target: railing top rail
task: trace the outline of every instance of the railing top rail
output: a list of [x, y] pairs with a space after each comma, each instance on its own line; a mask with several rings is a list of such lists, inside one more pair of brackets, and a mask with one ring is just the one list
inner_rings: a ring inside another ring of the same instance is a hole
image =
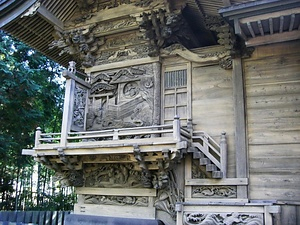
[[[218, 144], [209, 134], [208, 134], [204, 131], [193, 131], [193, 138], [198, 136], [199, 135], [207, 138], [207, 139], [219, 148], [220, 148], [219, 142]], [[197, 135], [195, 134], [199, 134]]]
[[135, 131], [142, 130], [157, 129], [161, 128], [165, 129], [167, 128], [171, 128], [172, 126], [172, 124], [169, 124], [165, 125], [158, 125], [150, 126], [140, 127], [122, 128], [110, 129], [106, 130], [92, 131], [72, 132], [68, 132], [69, 135], [80, 134], [91, 134], [104, 133], [108, 133], [117, 131], [119, 132], [126, 131], [137, 130]]
[[57, 135], [61, 135], [61, 133], [42, 133], [39, 135], [44, 136], [48, 136], [46, 135], [50, 136], [48, 135], [52, 136]]

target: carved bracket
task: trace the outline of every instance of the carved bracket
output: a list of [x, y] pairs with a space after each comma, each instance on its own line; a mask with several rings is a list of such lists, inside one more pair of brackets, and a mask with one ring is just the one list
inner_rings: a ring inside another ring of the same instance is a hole
[[55, 41], [52, 42], [49, 47], [51, 49], [55, 47], [63, 49], [59, 54], [60, 55], [67, 53], [73, 55], [78, 58], [82, 61], [82, 65], [86, 67], [90, 67], [94, 65], [95, 61], [95, 54], [99, 47], [105, 43], [104, 38], [99, 38], [94, 36], [93, 31], [96, 25], [91, 26], [83, 29], [75, 29], [68, 31], [61, 31], [56, 28], [55, 37]]
[[140, 24], [140, 31], [144, 34], [144, 38], [149, 41], [152, 49], [153, 50], [147, 54], [152, 57], [159, 55], [159, 50], [168, 46], [175, 43], [181, 43], [185, 45], [193, 45], [191, 37], [193, 37], [188, 25], [181, 14], [177, 13], [169, 13], [162, 9], [159, 9], [159, 12], [153, 11], [150, 13], [142, 13], [142, 20]]
[[230, 51], [230, 53], [227, 58], [220, 60], [220, 66], [225, 69], [231, 69], [232, 67], [232, 58], [238, 57], [247, 58], [245, 57], [250, 57], [252, 53], [254, 50], [254, 48], [248, 48], [245, 46], [245, 42], [235, 35], [233, 30], [228, 23], [223, 20], [223, 18], [215, 16], [210, 16], [206, 15], [205, 18], [205, 24], [206, 28], [217, 33], [218, 43], [223, 46], [224, 46], [225, 49]]

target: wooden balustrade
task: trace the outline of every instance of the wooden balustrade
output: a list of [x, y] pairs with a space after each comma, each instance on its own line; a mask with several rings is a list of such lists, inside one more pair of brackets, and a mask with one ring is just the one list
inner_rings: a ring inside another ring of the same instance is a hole
[[157, 125], [153, 126], [128, 128], [112, 129], [96, 131], [72, 132], [68, 132], [67, 134], [57, 133], [42, 133], [40, 128], [37, 128], [36, 132], [35, 141], [35, 148], [43, 147], [41, 146], [46, 145], [54, 145], [60, 147], [67, 147], [68, 144], [81, 142], [81, 143], [89, 141], [115, 141], [132, 139], [136, 140], [139, 139], [156, 138], [173, 137], [174, 142], [187, 141], [191, 140], [191, 136], [189, 130], [180, 125], [180, 121], [178, 116], [174, 120], [173, 124]]

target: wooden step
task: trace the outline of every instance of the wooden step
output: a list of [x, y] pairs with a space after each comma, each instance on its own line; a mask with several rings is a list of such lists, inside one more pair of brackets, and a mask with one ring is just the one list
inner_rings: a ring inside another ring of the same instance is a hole
[[200, 159], [201, 156], [200, 151], [197, 151], [193, 152], [193, 159]]
[[217, 167], [213, 164], [207, 164], [206, 167], [206, 171], [211, 172], [218, 170], [217, 169]]
[[207, 158], [200, 158], [199, 161], [200, 165], [206, 165], [210, 164], [210, 160]]
[[219, 171], [213, 171], [212, 174], [212, 178], [220, 179], [223, 178], [223, 172]]
[[193, 146], [189, 146], [191, 147], [187, 148], [187, 152], [190, 153], [192, 153], [197, 151], [199, 150], [195, 147]]

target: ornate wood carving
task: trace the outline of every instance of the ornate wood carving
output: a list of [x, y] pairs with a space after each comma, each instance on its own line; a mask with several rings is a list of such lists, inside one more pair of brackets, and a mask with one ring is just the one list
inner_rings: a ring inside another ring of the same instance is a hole
[[102, 72], [93, 74], [91, 78], [92, 87], [90, 93], [90, 99], [87, 117], [87, 130], [98, 130], [110, 128], [118, 128], [153, 125], [155, 120], [153, 117], [155, 111], [160, 109], [154, 109], [154, 88], [160, 88], [158, 87], [154, 87], [154, 77], [152, 64], [147, 65], [136, 67], [126, 68], [118, 70]]
[[226, 58], [221, 59], [219, 63], [222, 68], [227, 69], [231, 69], [232, 67], [232, 58], [239, 57], [250, 57], [252, 53], [254, 50], [254, 48], [246, 48], [244, 41], [235, 35], [232, 29], [229, 24], [224, 21], [221, 17], [213, 16], [208, 16], [208, 14], [205, 18], [205, 24], [207, 28], [208, 29], [213, 31], [217, 33], [218, 41], [220, 45], [224, 46], [225, 49], [229, 51], [229, 53]]
[[213, 52], [205, 54], [198, 54], [194, 53], [186, 48], [180, 44], [174, 44], [170, 46], [160, 50], [162, 56], [171, 55], [178, 55], [185, 59], [186, 59], [193, 62], [202, 63], [204, 64], [218, 62], [221, 64], [227, 60], [230, 59], [230, 51], [229, 51], [225, 49], [221, 51]]
[[149, 204], [148, 197], [144, 197], [126, 196], [118, 196], [90, 195], [83, 195], [85, 204], [95, 204], [110, 205], [127, 206], [125, 205], [136, 206], [147, 207]]
[[190, 48], [193, 44], [193, 36], [190, 30], [188, 25], [181, 14], [173, 12], [168, 12], [162, 9], [157, 10], [159, 11], [151, 11], [151, 13], [142, 13], [142, 20], [140, 24], [140, 29], [143, 34], [145, 39], [149, 41], [152, 51], [147, 54], [152, 57], [159, 55], [159, 49], [167, 47], [175, 43], [180, 43]]
[[154, 205], [157, 210], [159, 210], [163, 211], [167, 213], [175, 220], [176, 220], [176, 214], [175, 207], [176, 203], [182, 202], [183, 200], [183, 194], [181, 190], [179, 189], [174, 175], [172, 171], [169, 171], [167, 175], [169, 177], [169, 181], [167, 186], [166, 186], [162, 189], [158, 191], [158, 196], [155, 201]]
[[85, 120], [85, 107], [86, 109], [87, 96], [88, 90], [82, 86], [77, 83], [75, 83], [75, 91], [74, 96], [75, 94], [74, 100], [73, 113], [73, 117], [71, 127], [72, 125], [71, 129], [75, 131], [80, 131], [84, 130]]
[[118, 187], [122, 188], [129, 187], [142, 187], [141, 176], [142, 176], [140, 171], [135, 171], [132, 164], [125, 163], [123, 164], [99, 164], [96, 166], [90, 165], [85, 167], [84, 171], [85, 177], [85, 187], [104, 187], [111, 188]]
[[249, 225], [253, 224], [258, 225], [262, 225], [264, 224], [263, 219], [263, 215], [261, 214], [257, 214], [235, 213], [211, 213], [207, 214], [207, 213], [196, 212], [190, 213], [192, 212], [185, 212], [184, 215], [184, 225], [205, 225], [209, 224], [209, 225], [232, 224]]
[[86, 67], [90, 67], [94, 65], [95, 59], [95, 54], [99, 47], [105, 43], [104, 38], [99, 38], [95, 36], [93, 32], [95, 25], [93, 25], [86, 28], [76, 29], [71, 30], [67, 31], [60, 31], [57, 29], [55, 33], [55, 40], [50, 45], [50, 49], [56, 47], [63, 49], [59, 54], [67, 53], [82, 61], [82, 65]]
[[235, 186], [193, 186], [192, 191], [192, 197], [195, 198], [235, 198], [237, 197], [237, 193], [236, 188]]

